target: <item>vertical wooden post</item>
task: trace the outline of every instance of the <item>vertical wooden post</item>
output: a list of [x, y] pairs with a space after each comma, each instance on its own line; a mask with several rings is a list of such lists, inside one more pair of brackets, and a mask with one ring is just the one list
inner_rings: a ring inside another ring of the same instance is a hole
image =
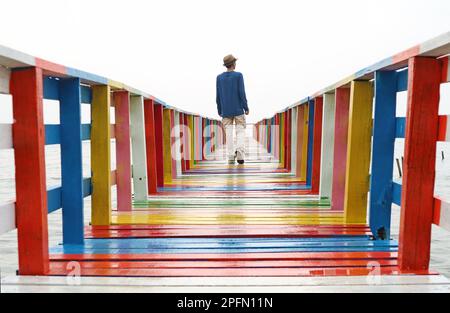
[[280, 113], [279, 115], [280, 121], [280, 129], [279, 127], [280, 136], [279, 143], [280, 141], [279, 157], [281, 165], [280, 167], [283, 168], [285, 168], [285, 154], [286, 150], [285, 147], [286, 143], [285, 138], [286, 134], [285, 121], [285, 115], [284, 113]]
[[158, 186], [157, 181], [157, 153], [155, 133], [155, 123], [154, 104], [153, 100], [146, 99], [144, 102], [145, 128], [146, 140], [147, 168], [148, 191], [150, 195], [154, 195], [158, 193], [157, 186]]
[[110, 225], [111, 221], [111, 161], [110, 157], [111, 151], [111, 145], [110, 106], [110, 87], [105, 85], [97, 85], [92, 87], [92, 98], [91, 111], [92, 117], [91, 140], [91, 160], [92, 182], [92, 225], [97, 226], [105, 226]]
[[164, 166], [164, 184], [170, 184], [172, 181], [172, 169], [171, 140], [171, 119], [170, 115], [171, 115], [170, 109], [164, 108], [163, 113], [163, 144]]
[[132, 154], [133, 164], [133, 175], [134, 197], [135, 201], [146, 201], [148, 194], [147, 169], [147, 159], [146, 154], [145, 133], [144, 110], [144, 101], [142, 96], [132, 96], [131, 99], [130, 109], [131, 127]]
[[63, 79], [59, 81], [60, 107], [60, 112], [61, 160], [61, 170], [62, 178], [61, 199], [63, 219], [63, 240], [64, 244], [83, 244], [84, 240], [83, 183], [82, 156], [81, 117], [81, 93], [80, 80], [76, 78], [74, 79]]
[[372, 124], [373, 94], [373, 90], [372, 83], [368, 81], [353, 81], [351, 84], [351, 92], [349, 122], [348, 144], [347, 151], [347, 160], [346, 181], [344, 207], [345, 219], [346, 223], [366, 223], [367, 217], [367, 200], [369, 188], [369, 173], [371, 150]]
[[320, 194], [320, 198], [325, 199], [325, 198], [331, 200], [333, 172], [334, 144], [335, 116], [335, 94], [324, 94], [323, 113], [323, 123], [322, 144], [321, 165]]
[[184, 174], [186, 170], [186, 162], [187, 162], [185, 157], [186, 145], [185, 123], [184, 115], [186, 114], [180, 112], [179, 115], [179, 120], [180, 130], [179, 134], [180, 138], [180, 144], [181, 164], [181, 173]]
[[303, 155], [304, 141], [305, 119], [304, 121], [305, 115], [305, 106], [301, 105], [298, 107], [297, 114], [298, 127], [297, 130], [297, 153], [296, 176], [302, 180], [302, 173]]
[[338, 88], [336, 91], [336, 95], [335, 125], [334, 148], [332, 195], [332, 210], [337, 211], [344, 211], [344, 206], [345, 191], [346, 179], [347, 155], [348, 134], [349, 116], [350, 92], [350, 88]]
[[190, 117], [188, 114], [184, 114], [184, 123], [185, 127], [184, 140], [185, 138], [184, 145], [184, 156], [186, 160], [186, 171], [189, 171], [191, 168], [191, 135], [192, 137], [190, 126]]
[[285, 112], [285, 163], [285, 167], [290, 173], [291, 169], [291, 119], [291, 111], [290, 109]]
[[292, 110], [291, 119], [291, 126], [292, 124], [291, 131], [291, 150], [290, 148], [291, 154], [291, 169], [292, 173], [296, 173], [297, 150], [297, 142], [298, 144], [297, 135], [298, 122], [297, 119], [297, 113], [298, 107], [297, 107], [290, 109]]
[[164, 153], [163, 142], [164, 144], [163, 125], [164, 121], [163, 114], [163, 105], [156, 103], [154, 103], [154, 112], [155, 134], [155, 143], [156, 155], [157, 177], [157, 187], [164, 187]]
[[373, 138], [373, 149], [370, 198], [369, 220], [371, 229], [374, 236], [378, 239], [390, 239], [391, 210], [392, 202], [392, 193], [393, 163], [396, 132], [396, 107], [397, 85], [397, 71], [375, 72], [375, 104]]
[[19, 271], [20, 275], [44, 275], [48, 273], [49, 267], [48, 234], [48, 226], [47, 217], [48, 213], [47, 200], [45, 158], [45, 130], [43, 120], [43, 85], [42, 70], [38, 68], [21, 69], [11, 72], [10, 91], [13, 97], [13, 115], [15, 122], [13, 126], [13, 136], [15, 163], [16, 187], [16, 219], [18, 234]]
[[430, 257], [431, 227], [433, 216], [436, 151], [436, 143], [438, 136], [438, 113], [440, 97], [441, 61], [432, 58], [416, 57], [409, 60], [408, 95], [408, 105], [406, 121], [404, 170], [402, 194], [399, 246], [399, 266], [401, 271], [416, 271], [428, 269]]
[[311, 186], [311, 190], [313, 194], [319, 194], [320, 182], [321, 155], [322, 143], [322, 128], [323, 106], [323, 97], [315, 97], [314, 122], [313, 147], [312, 168]]
[[172, 135], [174, 136], [173, 140], [173, 144], [175, 149], [174, 162], [175, 167], [174, 168], [173, 178], [177, 178], [181, 173], [182, 172], [181, 167], [182, 156], [181, 155], [181, 142], [180, 131], [181, 129], [179, 112], [175, 111], [173, 111], [173, 128], [174, 130]]
[[116, 158], [117, 201], [117, 211], [132, 211], [132, 206], [131, 174], [131, 145], [130, 140], [131, 136], [130, 131], [130, 96], [128, 91], [118, 91], [114, 93], [115, 119]]
[[312, 167], [313, 160], [314, 126], [315, 104], [315, 100], [311, 99], [310, 98], [308, 106], [309, 107], [308, 116], [308, 137], [307, 142], [308, 140], [307, 162], [307, 172], [306, 183], [308, 186], [312, 186], [312, 173], [313, 165]]

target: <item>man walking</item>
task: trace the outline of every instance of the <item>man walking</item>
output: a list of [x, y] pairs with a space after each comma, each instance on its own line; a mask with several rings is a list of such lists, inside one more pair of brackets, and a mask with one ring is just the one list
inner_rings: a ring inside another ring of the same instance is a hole
[[[235, 71], [237, 59], [233, 55], [229, 55], [224, 58], [224, 65], [228, 70], [217, 77], [217, 103], [218, 113], [223, 119], [223, 124], [225, 128], [226, 135], [228, 163], [233, 165], [236, 159], [241, 166], [245, 161], [245, 134], [246, 122], [245, 115], [249, 114], [244, 84], [243, 75]], [[235, 150], [234, 148], [233, 124], [236, 124], [237, 145]]]

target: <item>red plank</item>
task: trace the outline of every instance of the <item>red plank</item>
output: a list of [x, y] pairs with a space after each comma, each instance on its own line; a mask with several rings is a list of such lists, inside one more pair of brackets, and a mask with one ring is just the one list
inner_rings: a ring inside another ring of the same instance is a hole
[[191, 168], [191, 139], [192, 134], [190, 133], [189, 122], [189, 115], [187, 114], [183, 114], [184, 119], [185, 131], [186, 131], [184, 135], [185, 136], [184, 144], [183, 148], [185, 161], [186, 165], [186, 169], [184, 170], [189, 171]]
[[284, 113], [285, 117], [285, 167], [287, 171], [291, 171], [291, 120], [291, 110], [289, 110]]
[[13, 97], [13, 115], [15, 122], [13, 128], [13, 137], [15, 161], [16, 189], [16, 218], [18, 231], [19, 259], [19, 271], [21, 275], [46, 275], [49, 269], [48, 240], [48, 223], [47, 218], [48, 212], [47, 203], [45, 153], [44, 147], [45, 143], [45, 130], [43, 120], [43, 89], [42, 70], [38, 68], [27, 69], [12, 71], [10, 91]]
[[177, 162], [176, 158], [177, 158], [176, 154], [173, 152], [177, 151], [174, 149], [176, 140], [174, 129], [175, 125], [175, 110], [170, 110], [170, 125], [171, 123], [170, 132], [170, 138], [171, 146], [174, 151], [171, 150], [172, 155], [171, 159], [172, 171], [171, 169], [172, 179], [176, 179], [177, 177]]
[[318, 194], [320, 186], [320, 176], [321, 164], [322, 126], [323, 104], [323, 97], [319, 97], [315, 99], [314, 122], [313, 157], [312, 179], [312, 183], [311, 190], [313, 194]]
[[148, 191], [150, 195], [157, 194], [158, 181], [157, 158], [157, 151], [155, 133], [155, 108], [153, 100], [144, 100], [145, 131], [146, 139], [147, 168], [148, 184]]
[[185, 173], [186, 169], [186, 161], [184, 153], [185, 149], [186, 142], [185, 144], [185, 137], [184, 133], [185, 125], [184, 113], [181, 113], [180, 111], [179, 115], [180, 135], [180, 143], [181, 163], [181, 169], [182, 173]]
[[193, 261], [208, 260], [225, 261], [232, 260], [236, 261], [255, 260], [294, 260], [298, 261], [307, 260], [334, 260], [357, 259], [396, 259], [398, 255], [396, 252], [317, 252], [313, 253], [309, 252], [297, 252], [293, 253], [258, 253], [216, 254], [55, 254], [51, 255], [51, 261], [83, 261], [87, 260], [96, 261], [139, 261], [160, 260], [158, 261], [189, 260]]
[[350, 88], [338, 88], [336, 91], [336, 101], [335, 124], [335, 134], [334, 151], [333, 172], [332, 195], [332, 210], [343, 210], [344, 206], [346, 175], [347, 144], [348, 138], [349, 111], [350, 97]]
[[164, 187], [164, 167], [163, 144], [163, 106], [159, 104], [155, 103], [154, 106], [155, 143], [156, 153], [156, 157], [157, 179], [157, 187]]
[[115, 117], [116, 125], [115, 123], [116, 143], [116, 159], [117, 167], [116, 171], [117, 193], [117, 209], [120, 211], [132, 211], [131, 173], [131, 158], [130, 125], [130, 107], [129, 92], [125, 91], [118, 91], [114, 93]]
[[406, 121], [404, 171], [402, 194], [402, 203], [399, 244], [399, 265], [402, 271], [428, 270], [430, 257], [431, 227], [433, 220], [434, 186], [435, 182], [436, 144], [438, 137], [438, 115], [440, 95], [441, 65], [440, 61], [430, 58], [416, 57], [409, 60], [408, 105]]

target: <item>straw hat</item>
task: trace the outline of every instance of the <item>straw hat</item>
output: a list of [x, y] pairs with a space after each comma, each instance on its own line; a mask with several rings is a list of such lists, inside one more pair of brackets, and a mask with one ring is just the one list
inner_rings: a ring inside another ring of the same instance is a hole
[[236, 61], [239, 60], [233, 56], [234, 55], [230, 55], [232, 54], [225, 56], [223, 60], [224, 64], [224, 66], [228, 66], [232, 64]]

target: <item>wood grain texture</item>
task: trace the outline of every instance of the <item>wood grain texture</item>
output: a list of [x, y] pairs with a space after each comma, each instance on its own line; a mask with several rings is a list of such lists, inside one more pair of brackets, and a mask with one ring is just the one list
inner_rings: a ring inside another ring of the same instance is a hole
[[339, 211], [344, 209], [345, 188], [346, 182], [347, 152], [348, 137], [349, 117], [350, 93], [350, 88], [337, 88], [336, 92], [335, 131], [334, 142], [333, 181], [332, 190], [332, 210]]
[[131, 146], [130, 115], [130, 95], [128, 91], [118, 91], [113, 94], [114, 99], [115, 111], [116, 149], [116, 171], [117, 193], [117, 211], [132, 211], [132, 199], [131, 176]]
[[134, 199], [137, 201], [142, 201], [147, 199], [148, 193], [147, 170], [147, 162], [146, 149], [145, 132], [144, 109], [144, 99], [140, 96], [132, 96], [130, 106], [131, 130], [132, 153], [133, 167], [133, 181]]
[[375, 108], [374, 119], [373, 142], [373, 151], [371, 177], [371, 184], [369, 220], [372, 231], [374, 235], [377, 239], [386, 239], [390, 238], [391, 213], [392, 201], [393, 197], [392, 190], [394, 153], [396, 134], [396, 124], [397, 72], [393, 71], [385, 71], [375, 73]]
[[169, 185], [172, 181], [172, 166], [171, 143], [172, 145], [171, 138], [171, 110], [164, 108], [163, 113], [163, 144], [164, 166], [164, 183]]
[[354, 81], [351, 85], [351, 89], [349, 121], [349, 127], [347, 153], [346, 181], [344, 207], [345, 217], [346, 223], [365, 223], [367, 218], [367, 200], [369, 188], [369, 172], [371, 152], [372, 121], [373, 101], [373, 87], [371, 82], [363, 81]]
[[322, 130], [323, 108], [323, 96], [315, 98], [314, 123], [313, 146], [312, 171], [311, 186], [311, 190], [313, 194], [319, 194], [320, 184], [321, 155], [322, 147]]
[[164, 122], [163, 111], [163, 105], [156, 103], [154, 105], [154, 112], [155, 134], [155, 143], [156, 155], [157, 177], [157, 187], [163, 187], [164, 185], [164, 141], [163, 126]]
[[42, 70], [38, 68], [30, 68], [12, 72], [10, 90], [13, 97], [13, 116], [15, 120], [13, 134], [15, 165], [16, 193], [16, 214], [18, 234], [19, 271], [21, 275], [46, 275], [49, 269], [47, 202], [45, 157], [45, 130], [43, 120], [43, 91]]
[[333, 170], [334, 146], [335, 115], [335, 93], [331, 94], [324, 94], [323, 113], [323, 123], [322, 142], [321, 165], [320, 175], [321, 175], [320, 183], [319, 194], [321, 198], [326, 198], [331, 199], [332, 188]]
[[431, 227], [433, 216], [435, 173], [436, 151], [436, 144], [438, 133], [438, 113], [440, 97], [441, 67], [440, 61], [430, 58], [412, 58], [409, 62], [408, 102], [406, 122], [404, 170], [402, 194], [402, 202], [399, 242], [399, 266], [402, 271], [428, 269], [430, 257]]
[[62, 185], [61, 188], [61, 203], [63, 218], [63, 242], [66, 244], [82, 244], [84, 241], [84, 207], [83, 186], [82, 141], [81, 116], [81, 89], [80, 80], [76, 78], [74, 79], [63, 79], [59, 81], [60, 110], [61, 166]]
[[110, 134], [111, 130], [110, 121], [110, 87], [105, 85], [92, 86], [92, 100], [91, 111], [92, 117], [91, 140], [91, 160], [92, 182], [92, 210], [91, 215], [92, 221], [92, 225], [109, 225], [111, 222], [111, 211], [112, 207], [111, 198], [111, 162], [110, 158], [111, 152], [111, 143]]
[[158, 180], [157, 175], [158, 175], [157, 168], [157, 150], [156, 146], [155, 125], [154, 102], [155, 101], [146, 99], [144, 102], [145, 129], [146, 144], [147, 166], [148, 194], [153, 195], [158, 193], [157, 186], [158, 186], [157, 181]]

